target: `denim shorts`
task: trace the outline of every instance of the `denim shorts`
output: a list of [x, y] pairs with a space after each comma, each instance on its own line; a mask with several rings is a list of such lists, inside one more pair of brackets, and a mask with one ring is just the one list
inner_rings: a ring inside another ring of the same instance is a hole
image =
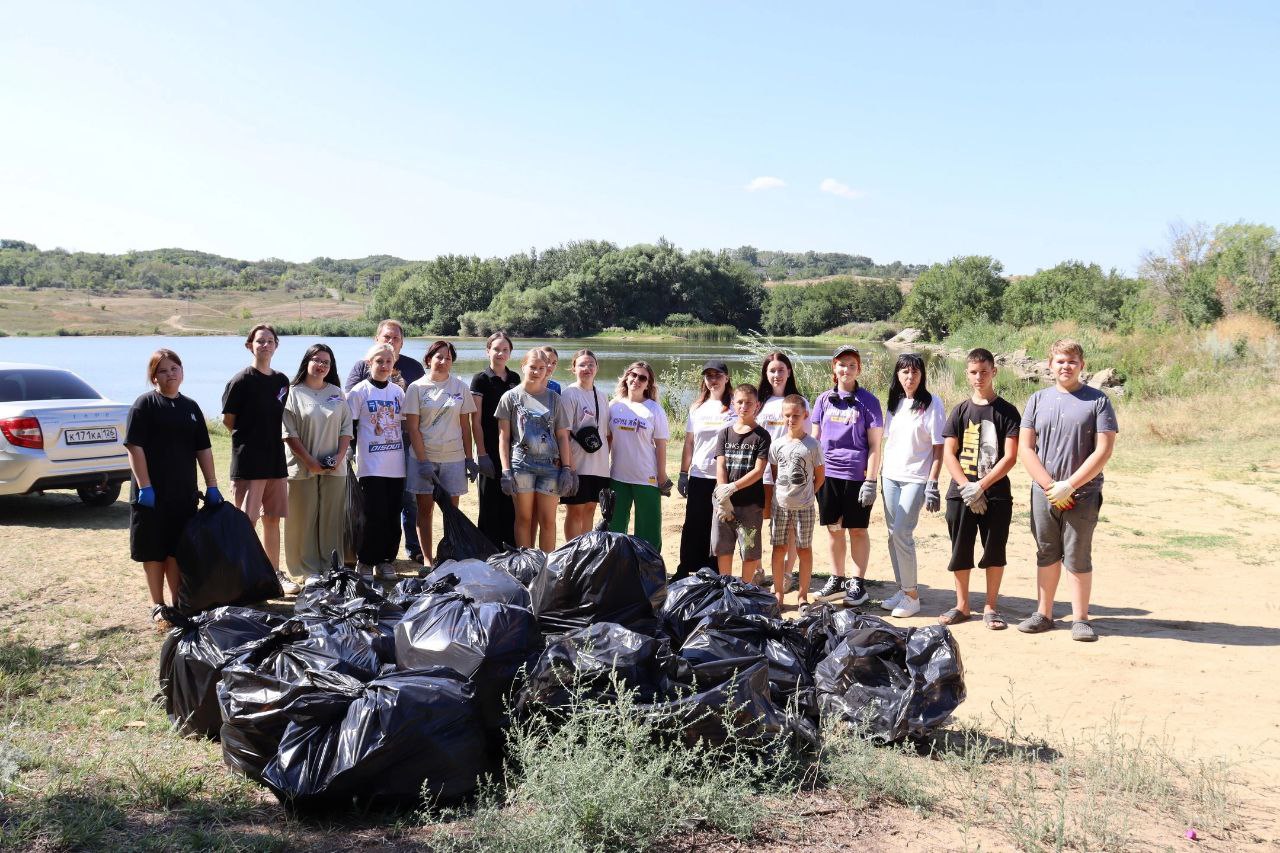
[[513, 460], [512, 467], [515, 480], [515, 490], [517, 494], [536, 493], [555, 496], [559, 495], [558, 485], [560, 468], [553, 459], [536, 459], [521, 457]]
[[[435, 476], [447, 493], [451, 496], [459, 497], [467, 494], [468, 486], [464, 460], [454, 462], [432, 463]], [[406, 491], [416, 495], [422, 494], [431, 495], [434, 491], [434, 485], [429, 477], [425, 478], [418, 471], [419, 463], [411, 456], [407, 461]]]

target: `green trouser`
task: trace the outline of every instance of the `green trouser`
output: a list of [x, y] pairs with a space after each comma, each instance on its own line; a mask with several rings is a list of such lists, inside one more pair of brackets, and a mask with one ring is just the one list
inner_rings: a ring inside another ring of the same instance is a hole
[[634, 535], [650, 543], [656, 550], [661, 551], [661, 494], [656, 486], [630, 484], [611, 479], [610, 488], [615, 492], [616, 500], [609, 528], [613, 532], [626, 533], [629, 525], [632, 505], [634, 502], [636, 515]]
[[307, 575], [321, 574], [330, 568], [330, 553], [336, 549], [342, 560], [343, 550], [344, 515], [346, 503], [347, 477], [329, 474], [321, 474], [302, 479], [288, 480], [288, 515], [285, 520], [285, 564], [292, 579], [301, 583]]

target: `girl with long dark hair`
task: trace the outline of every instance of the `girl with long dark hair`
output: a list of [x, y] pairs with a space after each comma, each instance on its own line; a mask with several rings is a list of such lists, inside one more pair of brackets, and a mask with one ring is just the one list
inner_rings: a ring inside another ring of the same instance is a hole
[[713, 359], [704, 364], [696, 394], [688, 414], [677, 489], [686, 500], [684, 523], [681, 531], [680, 556], [674, 580], [688, 576], [703, 567], [716, 568], [717, 562], [711, 551], [711, 531], [715, 520], [712, 494], [716, 486], [716, 438], [722, 430], [736, 419], [731, 409], [732, 385], [728, 367], [724, 361]]

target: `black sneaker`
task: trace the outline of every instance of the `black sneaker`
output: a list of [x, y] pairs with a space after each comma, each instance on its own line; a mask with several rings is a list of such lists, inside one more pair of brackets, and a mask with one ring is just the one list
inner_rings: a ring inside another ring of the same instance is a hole
[[863, 579], [854, 577], [848, 580], [845, 587], [844, 600], [845, 606], [857, 606], [869, 601], [869, 594], [865, 586]]
[[826, 600], [841, 597], [844, 593], [845, 578], [839, 576], [831, 575], [817, 593], [815, 597], [820, 600]]

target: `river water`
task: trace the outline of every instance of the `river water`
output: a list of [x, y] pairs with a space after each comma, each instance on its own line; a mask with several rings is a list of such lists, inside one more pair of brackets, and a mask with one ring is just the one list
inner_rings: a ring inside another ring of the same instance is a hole
[[[147, 361], [153, 351], [162, 346], [174, 350], [184, 361], [185, 377], [182, 392], [197, 401], [207, 417], [216, 417], [221, 410], [221, 395], [228, 378], [251, 362], [242, 337], [220, 336], [175, 337], [153, 336], [0, 337], [0, 361], [30, 362], [62, 367], [75, 372], [106, 397], [127, 404], [149, 389], [145, 376]], [[698, 366], [712, 356], [728, 361], [734, 380], [757, 382], [760, 362], [729, 342], [644, 342], [619, 340], [517, 339], [511, 369], [518, 369], [518, 358], [531, 346], [552, 345], [561, 355], [555, 378], [564, 385], [574, 381], [567, 365], [574, 351], [590, 347], [601, 362], [597, 384], [611, 390], [627, 364], [644, 359], [660, 374], [669, 369], [672, 358], [679, 358], [683, 366]], [[306, 336], [285, 336], [272, 366], [292, 377], [309, 345], [323, 341], [333, 349], [343, 379], [354, 361], [362, 359], [372, 341], [362, 338], [322, 338]], [[482, 339], [451, 338], [459, 354], [453, 373], [467, 381], [487, 364]], [[831, 345], [789, 340], [788, 346], [806, 361], [823, 361], [831, 357]], [[431, 339], [410, 339], [402, 352], [421, 359]], [[865, 358], [885, 352], [879, 344], [864, 346]]]

